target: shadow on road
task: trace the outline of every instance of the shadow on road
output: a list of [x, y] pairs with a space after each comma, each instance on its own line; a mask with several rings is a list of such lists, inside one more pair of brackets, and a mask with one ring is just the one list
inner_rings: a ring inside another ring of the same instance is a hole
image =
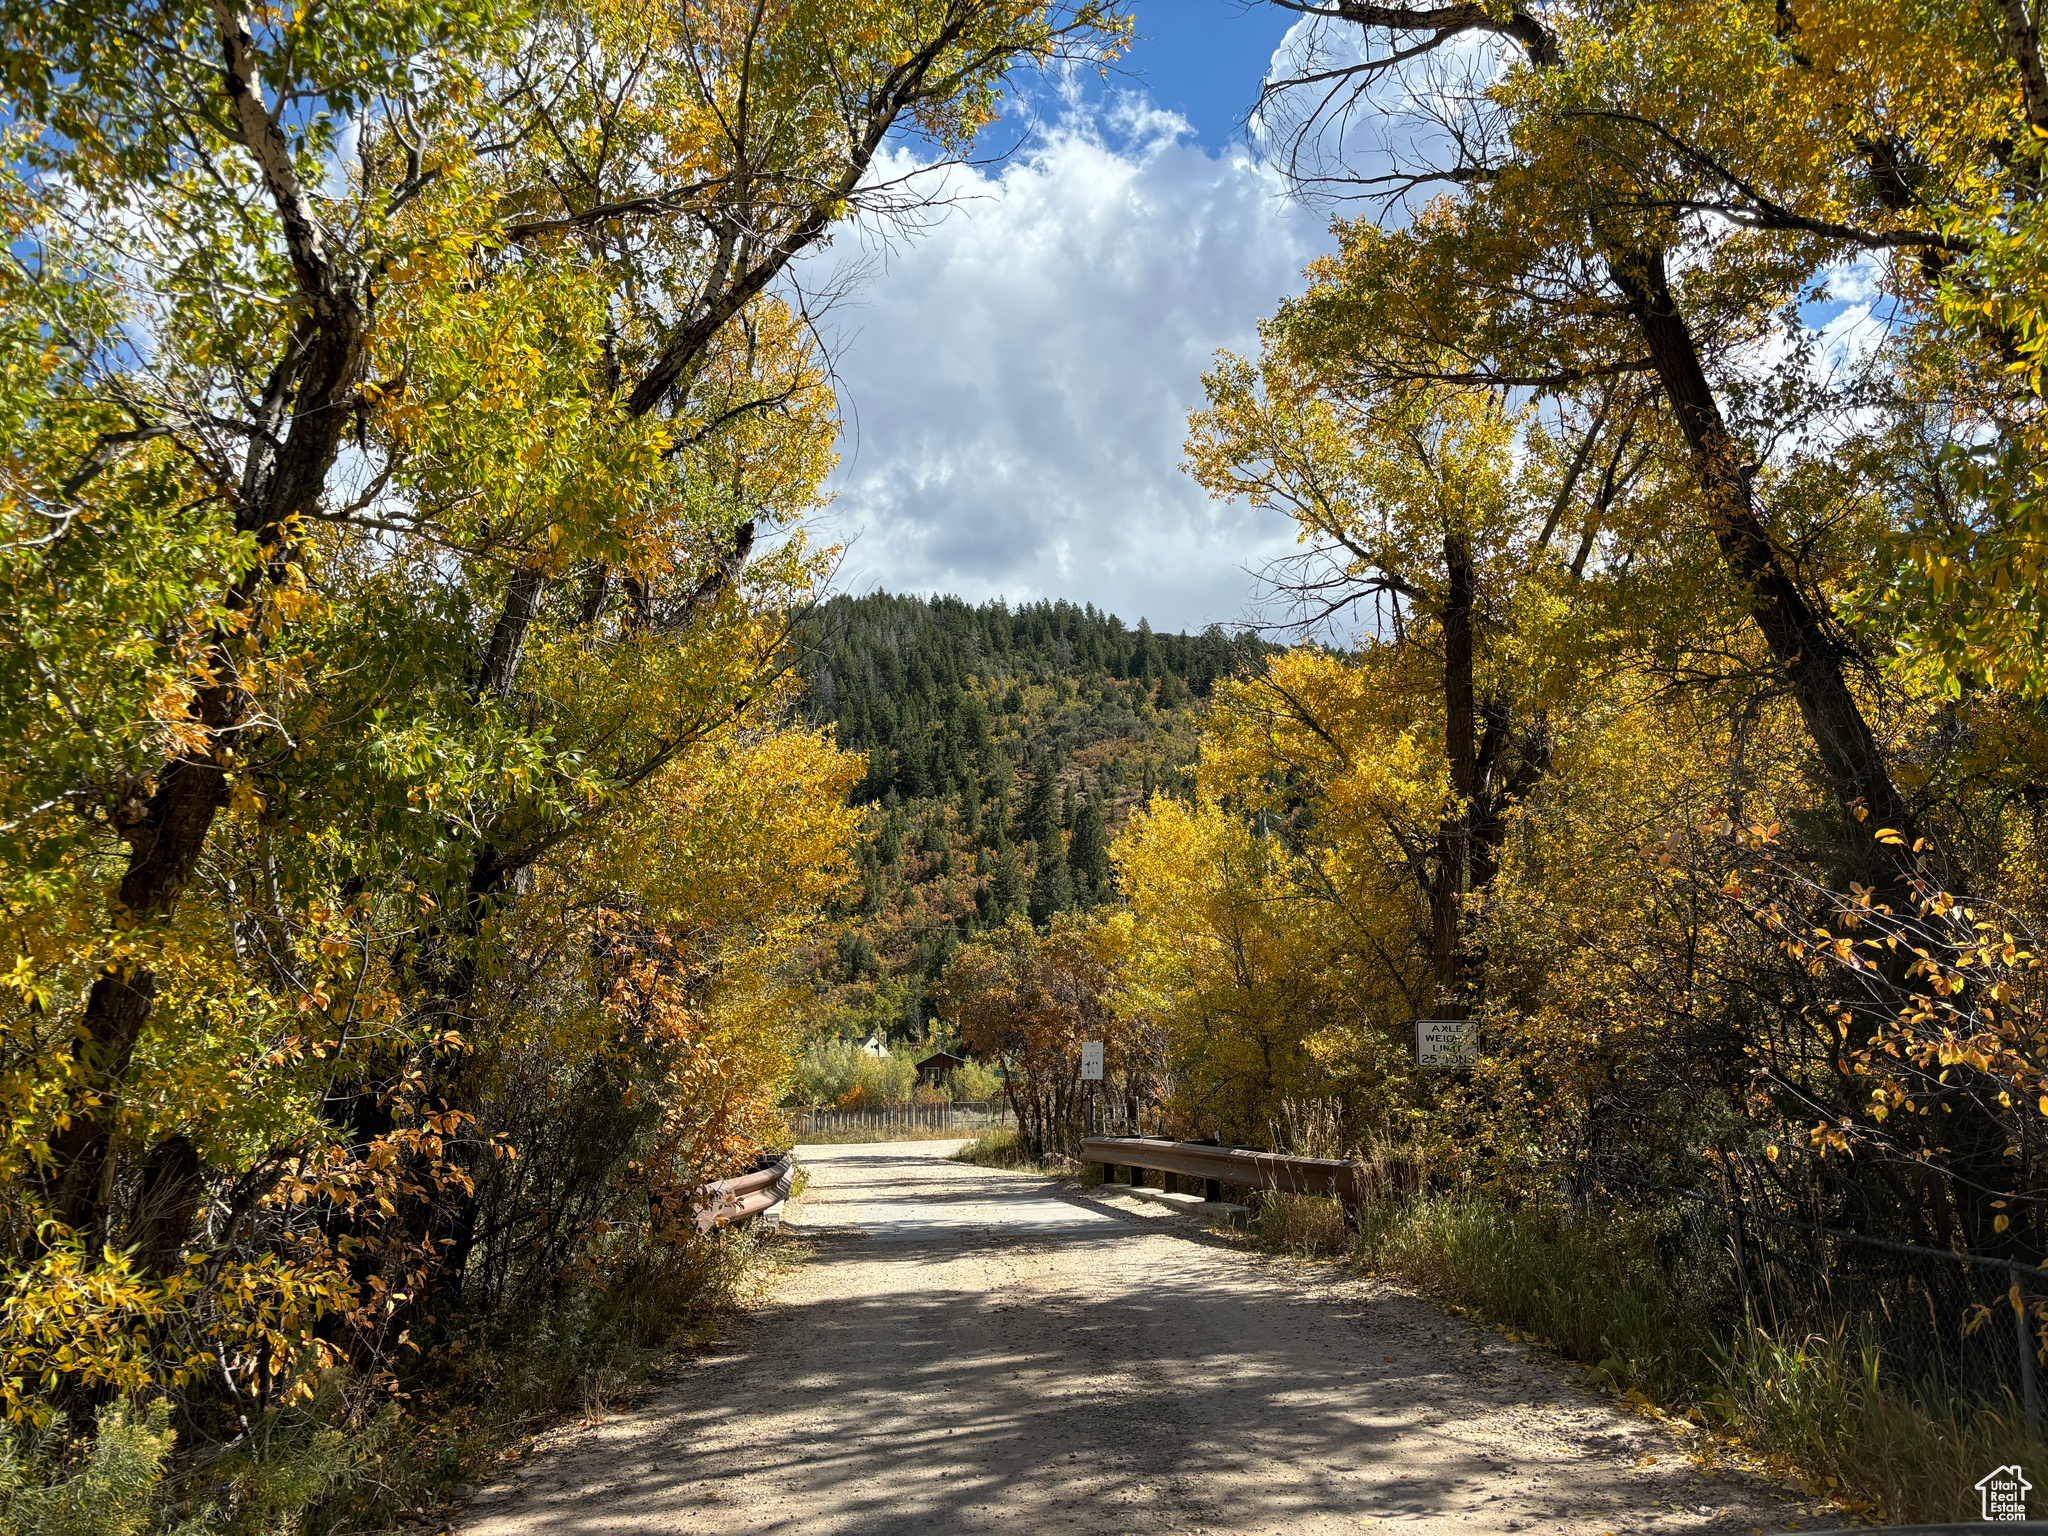
[[[785, 1302], [753, 1316], [655, 1403], [602, 1429], [559, 1459], [560, 1478], [487, 1527], [528, 1536], [637, 1532], [1150, 1531], [1357, 1531], [1360, 1521], [1407, 1517], [1421, 1530], [1640, 1529], [1642, 1437], [1593, 1404], [1541, 1413], [1528, 1402], [1557, 1389], [1554, 1378], [1427, 1303], [1393, 1293], [1340, 1303], [1308, 1296], [1252, 1260], [1183, 1241], [1179, 1223], [1121, 1213], [1030, 1179], [863, 1148], [814, 1167], [816, 1199], [799, 1230], [814, 1251]], [[1755, 1512], [1720, 1517], [1673, 1505], [1670, 1468], [1658, 1477], [1659, 1531], [1750, 1530]]]

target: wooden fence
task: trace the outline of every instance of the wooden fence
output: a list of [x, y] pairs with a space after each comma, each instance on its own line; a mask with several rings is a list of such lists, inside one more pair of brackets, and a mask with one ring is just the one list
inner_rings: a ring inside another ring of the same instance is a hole
[[1005, 1101], [939, 1103], [898, 1102], [852, 1109], [824, 1107], [788, 1107], [783, 1110], [791, 1134], [799, 1139], [809, 1136], [894, 1130], [936, 1132], [956, 1131], [963, 1135], [1014, 1125], [1013, 1113]]

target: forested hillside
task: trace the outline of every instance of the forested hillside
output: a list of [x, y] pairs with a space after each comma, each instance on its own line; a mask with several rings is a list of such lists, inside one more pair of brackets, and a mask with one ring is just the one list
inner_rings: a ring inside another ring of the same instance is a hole
[[[1214, 625], [1199, 635], [1156, 634], [1142, 618], [1134, 628], [1091, 607], [1050, 600], [1011, 608], [1000, 601], [973, 607], [953, 597], [913, 598], [880, 593], [860, 598], [836, 597], [818, 609], [807, 630], [807, 713], [813, 721], [834, 723], [841, 746], [871, 753], [871, 770], [859, 793], [864, 800], [880, 800], [892, 787], [901, 798], [953, 793], [972, 772], [988, 772], [982, 755], [1003, 721], [1029, 718], [1044, 725], [1027, 733], [1030, 743], [1062, 757], [1107, 738], [1143, 736], [1155, 721], [1146, 708], [1174, 710], [1209, 693], [1217, 679], [1236, 674], [1262, 650], [1246, 633], [1232, 639]], [[1050, 685], [1061, 705], [1080, 699], [1088, 707], [1078, 711], [1027, 709], [1026, 689]]]
[[840, 746], [866, 753], [867, 771], [855, 790], [870, 835], [859, 855], [860, 887], [845, 904], [843, 933], [814, 956], [812, 971], [826, 1036], [922, 1041], [949, 1028], [933, 1021], [928, 993], [961, 942], [1018, 914], [1041, 926], [1061, 912], [1092, 908], [1116, 898], [1108, 845], [1133, 810], [1159, 791], [1192, 793], [1196, 720], [1219, 681], [1247, 673], [1270, 648], [1248, 633], [1165, 634], [1068, 602], [969, 605], [956, 598], [878, 594], [823, 603], [804, 626], [802, 710], [809, 724], [833, 726]]

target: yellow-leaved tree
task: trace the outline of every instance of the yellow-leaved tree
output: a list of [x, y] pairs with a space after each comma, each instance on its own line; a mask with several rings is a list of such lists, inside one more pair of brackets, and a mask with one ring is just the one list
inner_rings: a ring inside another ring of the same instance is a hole
[[842, 805], [859, 763], [788, 721], [789, 626], [825, 567], [801, 533], [831, 463], [838, 409], [809, 319], [781, 274], [850, 218], [913, 214], [921, 192], [870, 173], [892, 134], [956, 156], [988, 122], [1012, 66], [1115, 48], [1124, 28], [1112, 6], [965, 0], [867, 6], [856, 26], [828, 4], [591, 4], [471, 8], [7, 7], [0, 291], [0, 759], [0, 872], [9, 955], [0, 1007], [0, 1189], [6, 1236], [0, 1378], [10, 1419], [73, 1427], [115, 1396], [171, 1395], [181, 1446], [220, 1449], [348, 1376], [356, 1424], [398, 1376], [426, 1388], [461, 1363], [453, 1344], [695, 1241], [677, 1206], [687, 1185], [758, 1155], [797, 1031], [778, 960], [839, 889], [856, 831]]

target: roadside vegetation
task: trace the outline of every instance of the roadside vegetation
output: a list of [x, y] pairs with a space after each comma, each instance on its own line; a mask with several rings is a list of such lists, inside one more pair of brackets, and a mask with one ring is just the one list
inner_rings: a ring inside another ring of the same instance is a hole
[[730, 1305], [754, 1254], [745, 1237], [698, 1234], [692, 1193], [782, 1142], [781, 1101], [813, 1022], [800, 964], [863, 878], [865, 757], [801, 716], [797, 651], [832, 554], [807, 542], [841, 422], [829, 372], [788, 265], [859, 219], [918, 225], [920, 192], [866, 175], [883, 143], [946, 161], [989, 124], [1010, 69], [1113, 54], [1126, 28], [1110, 5], [966, 0], [843, 7], [593, 3], [135, 7], [5, 6], [0, 224], [0, 892], [0, 1525], [29, 1532], [308, 1532], [375, 1527], [482, 1473], [504, 1434], [607, 1395]]
[[[1335, 243], [1242, 355], [1217, 358], [1186, 440], [1187, 467], [1215, 495], [1292, 519], [1299, 551], [1267, 572], [1271, 610], [1300, 641], [1217, 681], [1197, 722], [1192, 781], [1131, 811], [1111, 845], [1117, 903], [1015, 918], [964, 943], [933, 991], [972, 1051], [1008, 1067], [1026, 1155], [1070, 1153], [1081, 1123], [1080, 1042], [1103, 1043], [1107, 1097], [1127, 1125], [1342, 1156], [1398, 1146], [1417, 1176], [1346, 1250], [1560, 1345], [1608, 1381], [1742, 1433], [1892, 1516], [1967, 1517], [1980, 1471], [2020, 1452], [2048, 1353], [2048, 1049], [2045, 588], [2039, 559], [2048, 446], [2041, 185], [2048, 148], [2048, 76], [2025, 8], [1808, 3], [1698, 6], [1647, 0], [1572, 10], [1515, 2], [1491, 9], [1333, 8], [1300, 24], [1295, 77], [1270, 81], [1259, 115], [1303, 196], [1333, 198]], [[1332, 1214], [1278, 1205], [1264, 1219], [1281, 1245], [1336, 1244]], [[1828, 324], [1853, 292], [1874, 306], [1854, 346]], [[1352, 158], [1378, 132], [1415, 148], [1401, 165]], [[1432, 1061], [1417, 1048], [1422, 1023], [1453, 1047]], [[1289, 1115], [1323, 1105], [1307, 1138]]]
[[434, 1520], [467, 1488], [492, 1480], [517, 1464], [533, 1435], [564, 1419], [598, 1418], [675, 1356], [710, 1345], [722, 1318], [747, 1298], [776, 1260], [748, 1232], [734, 1231], [709, 1242], [674, 1246], [601, 1287], [579, 1287], [559, 1305], [515, 1318], [473, 1321], [438, 1340], [434, 1360], [407, 1378], [408, 1397], [362, 1405], [360, 1387], [340, 1373], [303, 1401], [265, 1412], [243, 1438], [181, 1462], [170, 1402], [118, 1400], [99, 1409], [86, 1436], [61, 1417], [15, 1435], [0, 1456], [0, 1529], [26, 1536], [138, 1536], [153, 1531], [377, 1530]]
[[[1056, 1177], [1079, 1175], [1086, 1181], [1088, 1168], [1072, 1159], [1057, 1155], [1035, 1155], [1029, 1151], [1024, 1136], [1014, 1128], [1002, 1128], [985, 1132], [953, 1154], [953, 1160], [984, 1167], [1022, 1171]], [[1095, 1174], [1099, 1180], [1099, 1166]]]
[[1650, 1210], [1607, 1215], [1512, 1209], [1484, 1190], [1397, 1196], [1368, 1204], [1355, 1221], [1336, 1200], [1271, 1193], [1258, 1196], [1250, 1238], [1273, 1252], [1346, 1260], [1365, 1273], [1401, 1280], [1504, 1330], [1511, 1339], [1544, 1345], [1584, 1368], [1584, 1382], [1676, 1427], [1701, 1462], [1729, 1459], [1763, 1468], [1835, 1503], [1846, 1515], [1934, 1521], [1968, 1517], [1976, 1506], [1965, 1497], [1985, 1468], [2040, 1458], [2048, 1448], [2016, 1399], [1972, 1400], [1937, 1381], [1899, 1381], [1884, 1369], [1899, 1332], [1884, 1325], [1791, 1334], [1735, 1320], [1671, 1258], [1673, 1221]]

